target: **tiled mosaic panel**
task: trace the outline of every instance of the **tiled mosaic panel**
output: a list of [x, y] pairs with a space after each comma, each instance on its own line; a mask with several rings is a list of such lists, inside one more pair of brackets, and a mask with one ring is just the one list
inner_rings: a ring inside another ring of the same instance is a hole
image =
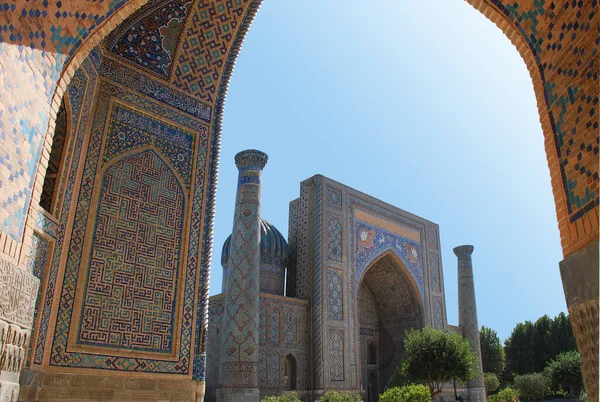
[[269, 318], [269, 341], [274, 345], [278, 345], [280, 341], [280, 313], [278, 308], [273, 308], [270, 313]]
[[101, 51], [102, 47], [95, 47], [90, 53], [88, 58], [97, 69], [99, 74], [110, 79], [111, 81], [122, 84], [131, 90], [136, 91], [156, 100], [169, 105], [180, 111], [187, 113], [206, 122], [210, 122], [212, 115], [212, 109], [210, 104], [202, 102], [188, 93], [174, 88], [166, 83], [159, 81], [153, 77], [140, 72], [111, 58], [111, 54]]
[[[83, 144], [86, 134], [85, 129], [91, 114], [90, 111], [93, 99], [93, 90], [97, 77], [94, 69], [86, 61], [74, 76], [80, 79], [74, 79], [69, 86], [69, 92], [82, 93], [82, 103], [79, 107], [82, 119], [73, 125], [73, 131], [65, 159], [65, 168], [68, 167], [65, 179], [65, 186], [60, 188], [58, 198], [64, 193], [63, 201], [57, 203], [60, 219], [60, 230], [54, 230], [56, 241], [52, 257], [52, 261], [45, 290], [39, 329], [33, 338], [35, 343], [34, 364], [41, 364], [44, 352], [46, 338], [48, 334], [52, 305], [56, 290], [60, 291], [60, 286], [57, 282], [61, 253], [64, 240], [63, 231], [68, 221], [69, 211], [71, 200], [74, 196], [77, 172], [80, 160], [85, 156], [82, 154]], [[48, 229], [53, 222], [40, 213], [39, 226], [48, 234]]]
[[190, 13], [191, 23], [184, 29], [181, 42], [177, 51], [173, 69], [172, 82], [178, 87], [211, 103], [215, 102], [222, 72], [238, 30], [251, 3], [251, 0], [232, 0], [218, 2], [198, 1]]
[[281, 376], [281, 369], [282, 359], [279, 351], [275, 350], [269, 353], [269, 360], [267, 381], [268, 387], [273, 388], [281, 388], [282, 381]]
[[362, 275], [372, 259], [379, 255], [386, 250], [392, 250], [399, 257], [411, 274], [419, 289], [422, 298], [424, 298], [424, 286], [422, 256], [420, 243], [391, 233], [356, 219], [354, 225], [356, 243], [355, 247], [356, 257], [356, 280], [360, 281]]
[[344, 381], [344, 350], [343, 333], [338, 330], [331, 330], [329, 334], [329, 358], [330, 374], [329, 372], [330, 381]]
[[291, 345], [295, 345], [297, 341], [298, 337], [298, 328], [297, 315], [295, 311], [291, 309], [287, 309], [285, 313], [284, 318], [284, 324], [285, 344], [286, 346]]
[[328, 205], [337, 208], [341, 208], [342, 206], [342, 193], [340, 190], [330, 186], [327, 186], [327, 199]]
[[126, 22], [113, 32], [108, 40], [107, 47], [115, 54], [163, 78], [168, 78], [176, 47], [186, 18], [192, 3], [192, 0], [175, 0], [169, 1], [153, 0], [130, 17], [131, 22]]
[[173, 330], [177, 318], [175, 309], [178, 291], [178, 271], [183, 238], [183, 218], [185, 207], [184, 190], [171, 170], [154, 151], [145, 151], [120, 160], [104, 173], [94, 231], [86, 290], [82, 299], [81, 318], [78, 340], [80, 344], [111, 346], [126, 349], [168, 353], [172, 351]]
[[431, 289], [437, 292], [441, 292], [441, 276], [440, 267], [439, 256], [435, 254], [430, 254], [429, 267], [431, 275]]
[[91, 354], [67, 351], [68, 336], [74, 306], [76, 283], [81, 263], [83, 246], [92, 198], [92, 186], [100, 156], [100, 146], [90, 146], [86, 154], [81, 191], [78, 195], [77, 207], [73, 216], [73, 226], [69, 241], [68, 253], [54, 336], [53, 347], [50, 353], [50, 365], [84, 368], [94, 368], [123, 371], [138, 371], [180, 374], [189, 374], [191, 370], [191, 362], [190, 355], [194, 332], [193, 322], [196, 305], [196, 279], [202, 231], [202, 225], [199, 212], [204, 208], [206, 201], [203, 196], [205, 175], [208, 161], [206, 157], [208, 142], [208, 130], [201, 122], [163, 107], [157, 103], [141, 97], [108, 82], [100, 82], [98, 99], [89, 136], [91, 144], [101, 144], [106, 120], [111, 120], [111, 113], [114, 109], [108, 108], [112, 99], [119, 99], [151, 114], [159, 116], [167, 122], [176, 122], [189, 128], [190, 132], [196, 133], [196, 171], [194, 177], [190, 230], [187, 252], [187, 265], [179, 270], [182, 289], [178, 292], [184, 313], [181, 317], [179, 339], [179, 353], [171, 360], [154, 358], [139, 354], [134, 357], [113, 352], [109, 354]]
[[106, 162], [125, 152], [145, 146], [153, 146], [162, 154], [175, 169], [178, 175], [183, 179], [185, 187], [189, 187], [191, 183], [194, 148], [194, 138], [192, 134], [160, 120], [120, 104], [115, 104], [112, 112], [103, 156], [103, 160]]
[[328, 271], [328, 304], [329, 318], [335, 320], [343, 320], [343, 286], [342, 279], [338, 273], [334, 270], [330, 269]]
[[337, 217], [333, 216], [329, 216], [327, 224], [327, 258], [332, 261], [342, 262], [342, 226], [340, 221]]
[[434, 328], [437, 329], [443, 329], [444, 325], [443, 324], [443, 310], [442, 303], [441, 299], [437, 298], [435, 298], [433, 304], [433, 316]]

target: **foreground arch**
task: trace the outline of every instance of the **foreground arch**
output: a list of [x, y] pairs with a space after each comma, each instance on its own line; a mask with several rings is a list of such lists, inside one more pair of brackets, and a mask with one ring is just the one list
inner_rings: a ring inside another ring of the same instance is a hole
[[[598, 53], [597, 46], [599, 19], [597, 1], [572, 2], [564, 0], [559, 2], [480, 0], [467, 0], [499, 27], [514, 44], [528, 66], [536, 95], [543, 131], [564, 257], [561, 270], [567, 303], [582, 356], [586, 386], [591, 397], [597, 397], [598, 359], [598, 215], [599, 194], [598, 181]], [[0, 58], [3, 95], [0, 101], [0, 121], [2, 125], [0, 175], [2, 194], [0, 198], [0, 289], [7, 289], [11, 297], [0, 301], [0, 324], [9, 333], [29, 333], [33, 325], [33, 315], [40, 279], [34, 275], [32, 256], [37, 243], [36, 227], [52, 227], [38, 207], [55, 126], [55, 118], [68, 83], [93, 48], [122, 22], [146, 4], [146, 0], [91, 3], [85, 0], [41, 2], [19, 0], [0, 10], [3, 26], [0, 35]], [[228, 80], [241, 44], [260, 2], [240, 0], [221, 10], [217, 4], [192, 1], [190, 6], [199, 18], [196, 27], [186, 19], [184, 29], [189, 28], [203, 41], [197, 48], [211, 41], [209, 32], [217, 33], [220, 52], [217, 59], [209, 62], [211, 69], [199, 68], [179, 80], [170, 77], [167, 86], [188, 95], [210, 109], [205, 122], [211, 139], [209, 152], [212, 162], [209, 190], [216, 182], [220, 127]], [[205, 240], [201, 248], [199, 267], [204, 271], [198, 323], [203, 327], [211, 247], [212, 191], [206, 192]], [[0, 369], [9, 379], [0, 390], [1, 396], [15, 392], [20, 366]], [[215, 24], [215, 14], [231, 22], [226, 34], [224, 24]], [[204, 338], [199, 329], [196, 343], [201, 346]], [[19, 343], [12, 353], [21, 353], [23, 345]]]

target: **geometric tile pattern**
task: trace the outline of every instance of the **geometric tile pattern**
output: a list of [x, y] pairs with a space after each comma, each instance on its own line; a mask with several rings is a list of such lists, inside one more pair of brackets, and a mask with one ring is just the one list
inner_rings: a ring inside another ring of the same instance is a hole
[[295, 311], [289, 308], [285, 313], [284, 317], [285, 331], [285, 345], [295, 345], [297, 341], [297, 334], [298, 328], [297, 319], [297, 315]]
[[442, 303], [441, 299], [436, 297], [433, 302], [433, 318], [434, 328], [437, 329], [443, 329], [443, 310]]
[[112, 59], [113, 54], [103, 52], [100, 47], [95, 47], [90, 53], [88, 58], [95, 66], [99, 74], [110, 79], [112, 81], [123, 85], [130, 89], [138, 92], [181, 111], [189, 114], [206, 122], [211, 122], [212, 114], [212, 109], [211, 105], [201, 101], [187, 93], [172, 87], [166, 83], [144, 74], [117, 61]]
[[[200, 211], [204, 210], [206, 203], [204, 195], [205, 179], [210, 173], [208, 163], [208, 129], [201, 122], [168, 108], [107, 81], [100, 81], [96, 107], [92, 115], [93, 123], [87, 136], [91, 145], [86, 152], [81, 179], [81, 188], [78, 194], [77, 206], [71, 217], [73, 221], [72, 229], [66, 234], [69, 244], [63, 281], [60, 287], [60, 301], [57, 312], [56, 323], [49, 364], [53, 366], [180, 374], [191, 374], [191, 350], [194, 337], [194, 311], [196, 307], [198, 264], [202, 244], [203, 224]], [[161, 120], [176, 123], [187, 128], [191, 133], [195, 133], [195, 147], [196, 169], [192, 188], [191, 209], [187, 249], [186, 265], [180, 264], [177, 271], [177, 280], [181, 287], [175, 294], [179, 297], [183, 312], [176, 321], [179, 329], [177, 334], [178, 350], [173, 357], [159, 359], [143, 353], [134, 356], [124, 352], [118, 352], [110, 347], [110, 342], [103, 346], [97, 346], [98, 350], [94, 353], [77, 351], [76, 344], [70, 344], [69, 333], [78, 333], [78, 328], [71, 328], [73, 321], [79, 319], [81, 306], [75, 304], [76, 296], [80, 298], [85, 288], [85, 283], [77, 282], [84, 257], [83, 248], [88, 226], [89, 213], [93, 205], [94, 181], [101, 156], [100, 150], [107, 121], [111, 119], [115, 108], [110, 106], [113, 99], [133, 105], [139, 110], [143, 110], [150, 115], [161, 116]]]
[[329, 269], [328, 274], [328, 302], [329, 318], [336, 320], [343, 320], [343, 287], [342, 280], [340, 276], [335, 270]]
[[186, 188], [190, 186], [192, 173], [194, 145], [194, 139], [193, 134], [182, 130], [174, 126], [115, 102], [111, 116], [103, 159], [106, 162], [125, 152], [145, 146], [152, 146], [158, 149], [183, 180]]
[[328, 253], [327, 255], [329, 260], [340, 262], [342, 261], [342, 226], [339, 219], [333, 216], [328, 217], [327, 236]]
[[270, 315], [269, 326], [269, 341], [275, 346], [279, 344], [280, 340], [280, 326], [279, 309], [273, 308]]
[[217, 91], [230, 49], [232, 49], [235, 36], [245, 16], [249, 6], [252, 1], [248, 0], [232, 0], [219, 2], [199, 1], [194, 4], [189, 14], [191, 21], [184, 29], [181, 41], [178, 47], [172, 69], [172, 83], [177, 87], [203, 100], [212, 103], [216, 101]]
[[[323, 201], [323, 181], [321, 177], [316, 177], [312, 183], [313, 187], [314, 223], [313, 255], [312, 268], [312, 335], [313, 361], [314, 365], [313, 370], [313, 385], [314, 389], [323, 389], [324, 380], [323, 365], [323, 344], [325, 333], [323, 330], [322, 303], [322, 286], [324, 281], [322, 275], [322, 260], [324, 257], [321, 246], [324, 229], [322, 223], [324, 218], [322, 209]], [[341, 261], [341, 242], [339, 256]], [[340, 240], [341, 238], [341, 225], [340, 227]]]
[[330, 376], [330, 381], [344, 381], [344, 353], [343, 336], [343, 332], [339, 330], [331, 330], [329, 334], [329, 338]]
[[[56, 203], [59, 209], [60, 225], [59, 230], [53, 230], [56, 240], [46, 284], [42, 290], [46, 292], [39, 295], [43, 298], [39, 328], [34, 338], [35, 348], [33, 364], [42, 364], [47, 335], [53, 336], [48, 333], [54, 296], [60, 292], [60, 284], [57, 284], [63, 244], [67, 240], [63, 235], [69, 216], [71, 201], [75, 195], [74, 190], [76, 182], [77, 172], [80, 162], [86, 156], [82, 154], [84, 140], [87, 135], [85, 129], [91, 114], [90, 110], [92, 106], [93, 96], [93, 90], [97, 77], [95, 70], [85, 61], [74, 77], [78, 77], [81, 79], [73, 80], [69, 87], [70, 91], [72, 84], [83, 87], [77, 92], [82, 91], [81, 118], [78, 124], [73, 124], [73, 131], [66, 156], [63, 169], [68, 169], [65, 178], [65, 185], [60, 187], [58, 198], [64, 193], [64, 201]], [[44, 220], [39, 219], [38, 227], [49, 233], [48, 229], [50, 220], [40, 213]]]
[[441, 292], [440, 268], [439, 260], [439, 256], [435, 254], [430, 254], [429, 268], [431, 275], [431, 289], [437, 292]]
[[340, 208], [342, 207], [342, 193], [340, 190], [330, 186], [327, 186], [327, 199], [328, 205], [333, 207]]
[[281, 388], [281, 357], [278, 351], [276, 350], [270, 352], [269, 366], [268, 371], [268, 386], [271, 388]]
[[175, 328], [178, 275], [183, 237], [183, 219], [185, 208], [185, 197], [183, 188], [171, 170], [152, 149], [122, 158], [105, 171], [99, 196], [100, 200], [96, 217], [87, 284], [82, 302], [78, 344], [109, 346], [126, 349], [168, 353], [172, 351], [173, 332]]
[[393, 251], [406, 267], [413, 277], [420, 291], [421, 297], [424, 298], [423, 268], [422, 263], [421, 243], [389, 232], [373, 225], [355, 219], [356, 259], [356, 280], [359, 282], [364, 271], [375, 257], [379, 255], [385, 250], [389, 249]]

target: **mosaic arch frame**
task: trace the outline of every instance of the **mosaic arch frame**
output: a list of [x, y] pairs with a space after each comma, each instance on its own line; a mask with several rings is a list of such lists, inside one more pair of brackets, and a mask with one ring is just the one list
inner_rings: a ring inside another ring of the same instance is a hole
[[[544, 134], [546, 155], [549, 166], [563, 253], [565, 257], [586, 246], [598, 236], [598, 197], [585, 205], [577, 211], [584, 215], [572, 215], [569, 200], [574, 193], [567, 184], [563, 168], [565, 162], [560, 157], [557, 142], [561, 137], [562, 119], [577, 114], [571, 111], [582, 101], [575, 99], [572, 91], [557, 98], [553, 91], [556, 85], [562, 90], [566, 89], [564, 82], [546, 81], [546, 63], [540, 55], [545, 51], [540, 45], [549, 33], [558, 38], [558, 30], [565, 29], [557, 25], [555, 31], [537, 26], [545, 10], [543, 2], [523, 0], [521, 4], [499, 0], [465, 0], [498, 26], [514, 45], [528, 67], [533, 84]], [[10, 45], [15, 43], [42, 53], [43, 61], [28, 59], [29, 54], [16, 54], [17, 63], [49, 67], [50, 72], [40, 84], [47, 91], [45, 96], [34, 95], [28, 100], [34, 109], [43, 105], [43, 117], [30, 120], [23, 109], [12, 111], [14, 121], [25, 121], [26, 129], [37, 129], [41, 132], [44, 124], [48, 126], [47, 134], [41, 140], [35, 161], [51, 143], [55, 117], [62, 97], [73, 74], [81, 64], [91, 49], [148, 0], [118, 0], [99, 4], [94, 15], [86, 19], [65, 12], [62, 17], [46, 10], [37, 10], [28, 2], [20, 2], [15, 6], [0, 11], [7, 21], [22, 14], [24, 18], [33, 22], [16, 28], [18, 34], [3, 39]], [[21, 188], [23, 194], [18, 201], [25, 203], [25, 211], [31, 200], [32, 188], [44, 178], [38, 174], [30, 178], [26, 177], [29, 188]], [[217, 161], [222, 107], [216, 107], [214, 112], [215, 146]], [[14, 242], [16, 250], [19, 242], [28, 243], [32, 232], [27, 230], [16, 235], [8, 233], [7, 242]], [[224, 101], [228, 80], [225, 73], [221, 81], [219, 92], [219, 102]], [[210, 262], [212, 245], [209, 240], [202, 248], [202, 257]], [[229, 53], [228, 64], [232, 70], [240, 42]], [[74, 9], [85, 9], [87, 0], [73, 0], [70, 5]], [[29, 31], [34, 27], [45, 27], [48, 31], [45, 36]], [[254, 15], [249, 12], [243, 22], [249, 27]], [[574, 20], [564, 22], [563, 26], [571, 29]], [[208, 233], [211, 238], [213, 217], [211, 217]], [[251, 9], [260, 5], [260, 0], [252, 3]], [[214, 217], [214, 208], [209, 208], [208, 214]], [[55, 7], [54, 1], [49, 3], [45, 8]], [[562, 45], [554, 39], [554, 47]], [[584, 131], [578, 139], [590, 133]], [[203, 313], [205, 319], [207, 313], [205, 305]], [[240, 29], [242, 39], [246, 32]], [[7, 130], [17, 126], [9, 125]], [[216, 186], [216, 168], [214, 182]], [[558, 18], [552, 17], [557, 23]]]

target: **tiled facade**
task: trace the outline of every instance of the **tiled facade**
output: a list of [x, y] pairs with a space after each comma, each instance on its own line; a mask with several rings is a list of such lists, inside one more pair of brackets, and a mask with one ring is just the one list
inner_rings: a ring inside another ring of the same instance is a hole
[[[437, 225], [382, 202], [322, 176], [315, 176], [300, 183], [300, 198], [291, 202], [289, 247], [283, 242], [276, 247], [289, 253], [286, 272], [288, 278], [286, 294], [273, 295], [261, 288], [259, 307], [255, 317], [258, 322], [258, 387], [261, 395], [296, 389], [306, 398], [316, 398], [328, 389], [341, 389], [367, 392], [367, 377], [374, 378], [381, 391], [401, 358], [404, 330], [431, 325], [446, 327], [445, 300], [439, 250], [439, 232]], [[225, 293], [211, 298], [209, 314], [207, 401], [222, 400], [222, 388], [236, 387], [240, 390], [249, 387], [231, 380], [222, 370], [230, 365], [230, 359], [251, 347], [231, 340], [232, 334], [239, 337], [245, 333], [229, 328], [226, 322], [234, 319], [245, 319], [244, 330], [249, 329], [253, 309], [246, 302], [242, 308], [228, 299], [245, 300], [239, 293], [255, 294], [248, 286], [256, 281], [250, 277], [259, 273], [261, 278], [269, 273], [262, 269], [262, 263], [244, 268], [243, 286], [231, 277], [236, 260], [249, 261], [253, 250], [244, 243], [236, 243], [234, 234], [226, 240], [223, 250], [223, 267], [227, 272]], [[276, 244], [273, 228], [262, 234], [260, 240], [260, 261], [273, 252], [262, 243]], [[369, 365], [362, 357], [369, 344], [377, 350], [377, 363]], [[282, 376], [290, 355], [295, 363], [295, 382]], [[235, 208], [234, 233], [240, 223], [253, 216], [252, 212], [244, 214], [244, 209]], [[436, 269], [437, 287], [432, 284], [432, 269]], [[245, 180], [238, 187], [238, 194], [250, 180]], [[247, 234], [242, 237], [248, 242], [252, 237]], [[253, 339], [249, 334], [239, 339]], [[243, 253], [234, 258], [234, 253]]]
[[[33, 1], [17, 0], [0, 6], [0, 189], [0, 256], [4, 274], [0, 278], [0, 288], [12, 287], [16, 296], [0, 305], [0, 324], [12, 325], [24, 334], [34, 331], [30, 364], [72, 370], [97, 368], [93, 357], [84, 357], [68, 349], [69, 340], [55, 331], [65, 331], [76, 314], [70, 306], [85, 293], [75, 282], [89, 268], [86, 253], [97, 249], [84, 242], [85, 232], [93, 227], [87, 216], [100, 201], [92, 187], [99, 183], [102, 166], [92, 166], [93, 152], [105, 139], [104, 125], [114, 114], [103, 100], [118, 99], [125, 111], [144, 133], [121, 145], [117, 134], [107, 159], [128, 147], [130, 153], [146, 145], [153, 148], [187, 194], [191, 210], [183, 217], [187, 242], [180, 265], [186, 276], [198, 278], [196, 282], [170, 281], [184, 289], [181, 304], [181, 351], [204, 348], [214, 199], [223, 104], [234, 61], [261, 1], [254, 0], [208, 1], [193, 0]], [[538, 103], [564, 256], [571, 257], [598, 239], [599, 200], [598, 173], [598, 20], [598, 1], [467, 0], [505, 33], [519, 51], [530, 71]], [[297, 272], [287, 277], [297, 298], [313, 300], [313, 360], [322, 362], [329, 338], [314, 335], [327, 332], [321, 322], [329, 301], [324, 295], [328, 287], [306, 288], [308, 277], [317, 284], [344, 261], [349, 245], [343, 242], [338, 250], [336, 232], [309, 239], [305, 237], [306, 228], [327, 228], [329, 215], [339, 215], [349, 201], [334, 188], [318, 183], [311, 185], [291, 207], [297, 228], [289, 228], [298, 244], [290, 244]], [[46, 214], [38, 205], [50, 156], [57, 114], [63, 101], [71, 138], [66, 140], [54, 210]], [[174, 133], [173, 126], [204, 134], [205, 144], [195, 139], [195, 152], [205, 158], [191, 167], [189, 156], [161, 143], [161, 135]], [[580, 304], [570, 304], [574, 327], [596, 329], [576, 332], [581, 348], [598, 338], [597, 316], [577, 313]], [[203, 380], [205, 354], [184, 355], [187, 364], [175, 364], [174, 371]], [[591, 396], [597, 395], [597, 354], [583, 354], [586, 383]], [[115, 358], [115, 370], [160, 372], [164, 366], [146, 361], [137, 366], [123, 356]], [[442, 301], [436, 274], [425, 280], [421, 292]], [[431, 262], [439, 244], [427, 228], [427, 252], [421, 250], [421, 261]], [[328, 367], [315, 367], [314, 386], [324, 388], [332, 371]], [[40, 236], [52, 244], [48, 264], [37, 262]], [[598, 300], [597, 295], [581, 301], [580, 305], [597, 312]], [[568, 300], [576, 300], [577, 287], [564, 286]], [[357, 305], [351, 300], [342, 310], [351, 316]], [[345, 345], [353, 345], [355, 335], [344, 331]], [[428, 322], [439, 322], [439, 313], [426, 312]], [[292, 251], [308, 247], [313, 251], [305, 256]], [[588, 272], [597, 279], [597, 268], [588, 264]], [[33, 275], [42, 264], [47, 267], [44, 275]], [[161, 123], [148, 123], [161, 110]], [[15, 381], [1, 391], [14, 393]], [[112, 371], [107, 359], [99, 367]], [[307, 204], [319, 205], [305, 215]], [[356, 363], [355, 355], [343, 365]]]

